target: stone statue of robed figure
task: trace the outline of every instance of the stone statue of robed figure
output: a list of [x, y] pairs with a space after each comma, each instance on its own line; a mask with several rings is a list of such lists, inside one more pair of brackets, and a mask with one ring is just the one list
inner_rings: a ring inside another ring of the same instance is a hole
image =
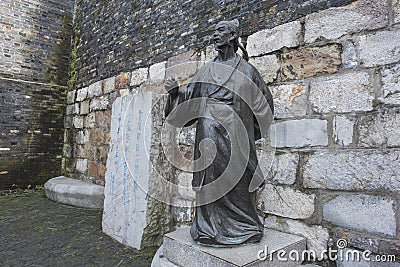
[[[237, 20], [220, 22], [216, 25], [213, 39], [215, 48], [218, 53], [217, 57], [200, 68], [191, 82], [185, 87], [180, 89], [176, 80], [171, 78], [166, 81], [165, 87], [169, 95], [166, 107], [166, 122], [177, 127], [184, 127], [197, 122], [194, 157], [194, 169], [192, 186], [196, 193], [196, 205], [194, 221], [190, 231], [192, 237], [198, 244], [213, 246], [230, 246], [260, 241], [263, 235], [263, 225], [257, 214], [256, 205], [256, 198], [257, 190], [263, 183], [264, 177], [259, 167], [256, 152], [255, 141], [266, 135], [268, 129], [273, 119], [273, 101], [271, 95], [258, 71], [248, 61], [247, 52], [239, 42], [239, 24]], [[243, 57], [236, 53], [239, 47], [243, 52]]]

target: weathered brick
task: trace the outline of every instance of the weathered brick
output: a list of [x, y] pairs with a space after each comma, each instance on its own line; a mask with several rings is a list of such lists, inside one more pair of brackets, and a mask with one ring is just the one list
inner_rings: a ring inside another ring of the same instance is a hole
[[392, 198], [361, 194], [342, 194], [335, 197], [323, 205], [323, 220], [342, 227], [373, 233], [383, 234], [389, 236], [396, 236], [396, 203]]
[[81, 116], [74, 116], [73, 119], [73, 126], [77, 129], [79, 129], [83, 128], [83, 117]]
[[124, 89], [129, 88], [129, 87], [131, 80], [131, 73], [122, 73], [115, 77], [115, 89]]
[[316, 188], [337, 190], [362, 191], [387, 191], [400, 192], [400, 166], [398, 160], [400, 153], [399, 151], [387, 151], [385, 152], [373, 150], [366, 150], [364, 151], [356, 151], [332, 152], [328, 151], [320, 152], [316, 152], [308, 157], [303, 168], [303, 174], [304, 186], [308, 188]]
[[67, 104], [73, 104], [75, 101], [76, 90], [74, 90], [67, 93]]
[[307, 97], [306, 95], [307, 85], [303, 83], [294, 83], [292, 84], [285, 84], [277, 86], [270, 86], [269, 88], [273, 96], [274, 102], [274, 114], [275, 118], [279, 118], [300, 117], [306, 115], [307, 109]]
[[111, 109], [104, 111], [100, 111], [96, 112], [95, 120], [96, 122], [96, 126], [103, 127], [110, 127], [111, 123]]
[[353, 141], [354, 122], [344, 116], [338, 115], [334, 117], [333, 124], [333, 137], [335, 144], [337, 144], [341, 146], [346, 146], [350, 145]]
[[87, 128], [94, 128], [95, 126], [95, 113], [93, 112], [91, 113], [89, 113], [85, 118], [84, 123], [84, 127]]
[[82, 144], [80, 145], [86, 144], [89, 140], [89, 135], [88, 131], [84, 130], [86, 131], [80, 130], [82, 131], [78, 131], [76, 137], [76, 144]]
[[266, 84], [271, 83], [275, 81], [277, 77], [278, 72], [280, 68], [280, 63], [276, 55], [268, 55], [260, 57], [252, 58], [249, 61], [260, 73]]
[[311, 119], [303, 119], [301, 120], [295, 120], [279, 122], [271, 126], [270, 135], [271, 145], [274, 147], [303, 147], [324, 146], [328, 146], [327, 124], [327, 120]]
[[92, 98], [96, 96], [101, 96], [103, 93], [102, 87], [103, 87], [102, 81], [99, 81], [94, 83], [90, 85], [89, 84], [88, 91], [88, 98]]
[[362, 233], [357, 233], [356, 231], [352, 231], [347, 229], [339, 228], [340, 227], [332, 229], [332, 236], [331, 236], [335, 244], [337, 244], [338, 239], [343, 239], [347, 240], [348, 244], [348, 246], [354, 247], [365, 250], [369, 250], [374, 253], [378, 253], [378, 246], [380, 242], [377, 238], [374, 238], [366, 235]]
[[398, 62], [400, 59], [400, 30], [393, 30], [391, 31], [382, 31], [365, 35], [359, 36], [359, 54], [360, 60], [362, 65], [366, 67], [370, 67], [388, 64]]
[[382, 81], [381, 96], [377, 99], [381, 102], [385, 104], [392, 105], [400, 105], [400, 82], [399, 84], [400, 78], [400, 64], [399, 64], [392, 67], [386, 68], [381, 71]]
[[388, 24], [388, 15], [389, 11], [387, 1], [363, 0], [359, 0], [352, 4], [344, 7], [332, 8], [306, 16], [305, 27], [305, 43], [311, 43], [323, 39], [332, 40], [336, 39], [344, 35], [367, 30], [382, 28]]
[[370, 75], [366, 72], [353, 72], [329, 77], [327, 78], [319, 78], [311, 81], [310, 92], [310, 102], [314, 111], [318, 113], [323, 113], [336, 112], [340, 113], [344, 112], [361, 111], [369, 111], [373, 109], [373, 101], [374, 99], [373, 86], [370, 81]]
[[115, 77], [110, 77], [112, 78], [109, 78], [103, 81], [103, 93], [106, 94], [110, 93], [115, 90]]
[[104, 144], [104, 140], [105, 136], [104, 131], [102, 128], [93, 128], [95, 129], [91, 129], [89, 133], [90, 134], [89, 138], [90, 144], [95, 145], [100, 145]]
[[306, 194], [300, 191], [287, 187], [275, 186], [270, 184], [266, 184], [259, 194], [258, 209], [265, 213], [277, 215], [283, 217], [295, 219], [303, 219], [308, 218], [312, 216], [314, 212], [314, 206], [315, 194]]
[[395, 147], [400, 145], [400, 109], [392, 109], [390, 110], [383, 110], [377, 113], [369, 114], [362, 117], [357, 121], [356, 126], [357, 131], [359, 136], [358, 139], [358, 146], [363, 147]]
[[135, 70], [134, 70], [131, 75], [131, 80], [130, 85], [134, 87], [135, 87], [139, 86], [147, 81], [148, 77], [148, 68], [139, 68]]
[[105, 96], [100, 96], [102, 97], [93, 98], [90, 103], [90, 111], [105, 110], [108, 108], [109, 104], [109, 99]]
[[335, 73], [339, 70], [341, 63], [341, 50], [339, 45], [329, 45], [321, 47], [308, 47], [295, 50], [282, 54], [282, 65], [281, 72], [283, 81], [288, 80], [294, 80], [324, 74], [330, 74]]
[[86, 101], [82, 101], [80, 104], [80, 113], [81, 115], [85, 115], [89, 113], [90, 105], [90, 100], [84, 100]]
[[75, 168], [77, 172], [82, 173], [83, 173], [83, 174], [87, 172], [88, 168], [88, 160], [86, 159], [77, 159], [76, 164], [76, 168]]
[[298, 46], [300, 44], [301, 28], [301, 24], [299, 21], [296, 21], [280, 25], [272, 29], [268, 29], [257, 32], [249, 36], [247, 40], [247, 49], [249, 56], [257, 56], [269, 53], [280, 49], [284, 47], [288, 47], [289, 48]]
[[186, 52], [185, 52], [176, 56], [169, 58], [167, 62], [166, 74], [165, 75], [166, 78], [173, 77], [177, 78], [178, 80], [185, 81], [196, 73], [199, 62], [198, 61], [198, 57], [196, 51], [191, 50]]
[[88, 87], [84, 87], [86, 88], [82, 88], [78, 90], [77, 89], [77, 94], [76, 101], [82, 101], [86, 99], [88, 95]]
[[150, 83], [158, 85], [162, 83], [164, 81], [166, 72], [166, 66], [167, 62], [165, 61], [163, 62], [157, 63], [150, 66], [149, 71], [149, 73]]
[[319, 256], [327, 247], [329, 236], [328, 230], [320, 226], [315, 225], [308, 225], [300, 221], [286, 218], [282, 218], [275, 216], [269, 216], [265, 218], [264, 226], [268, 228], [274, 229], [280, 231], [290, 233], [297, 235], [304, 236], [307, 240], [307, 249], [316, 252]]

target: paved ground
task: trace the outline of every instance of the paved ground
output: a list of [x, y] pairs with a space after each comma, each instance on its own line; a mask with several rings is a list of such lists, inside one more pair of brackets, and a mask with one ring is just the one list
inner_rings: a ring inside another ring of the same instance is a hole
[[47, 199], [43, 190], [29, 191], [0, 196], [0, 266], [97, 266], [150, 266], [151, 260], [157, 248], [153, 248], [142, 251], [133, 250], [122, 245], [101, 232], [102, 211], [72, 207], [60, 204]]

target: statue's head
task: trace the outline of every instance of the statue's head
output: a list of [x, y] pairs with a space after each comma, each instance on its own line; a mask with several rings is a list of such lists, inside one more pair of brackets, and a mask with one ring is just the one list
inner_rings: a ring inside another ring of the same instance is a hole
[[227, 21], [221, 21], [216, 25], [214, 33], [214, 44], [216, 47], [216, 49], [225, 45], [229, 45], [234, 47], [234, 49], [235, 53], [238, 49], [239, 27], [239, 22], [236, 18], [235, 20]]

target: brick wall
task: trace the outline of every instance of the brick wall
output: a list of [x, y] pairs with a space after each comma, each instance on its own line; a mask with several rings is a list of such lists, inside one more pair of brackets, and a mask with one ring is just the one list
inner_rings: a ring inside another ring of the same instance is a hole
[[65, 111], [66, 88], [69, 72], [69, 62], [71, 51], [71, 44], [73, 9], [74, 1], [65, 1], [57, 2], [41, 0], [29, 1], [16, 1], [6, 0], [0, 2], [0, 47], [1, 51], [0, 62], [0, 164], [0, 189], [8, 189], [16, 186], [23, 187], [42, 184], [48, 179], [60, 173], [63, 139], [63, 118]]

